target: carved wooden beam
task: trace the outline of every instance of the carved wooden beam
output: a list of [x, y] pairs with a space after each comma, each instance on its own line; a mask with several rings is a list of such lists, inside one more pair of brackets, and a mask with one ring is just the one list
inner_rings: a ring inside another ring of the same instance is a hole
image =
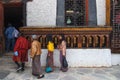
[[110, 40], [111, 41], [109, 37], [110, 33], [111, 35], [112, 28], [110, 27], [89, 27], [91, 28], [85, 27], [63, 27], [65, 28], [61, 27], [22, 27], [21, 26], [20, 31], [26, 35], [26, 36], [31, 37], [31, 35], [35, 34], [39, 36], [39, 40], [42, 44], [42, 47], [45, 48], [46, 48], [47, 40], [47, 36], [48, 34], [52, 34], [53, 39], [55, 43], [55, 47], [57, 45], [59, 40], [58, 41], [58, 37], [60, 34], [64, 34], [64, 35], [66, 39], [68, 49], [69, 48], [90, 48], [88, 47], [93, 48], [102, 48], [104, 47], [109, 48], [111, 47], [107, 44], [110, 44]]

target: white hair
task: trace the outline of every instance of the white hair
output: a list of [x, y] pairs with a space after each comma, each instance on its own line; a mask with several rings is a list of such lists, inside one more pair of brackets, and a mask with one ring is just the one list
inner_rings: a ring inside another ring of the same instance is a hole
[[34, 39], [37, 39], [37, 35], [32, 35], [33, 40]]

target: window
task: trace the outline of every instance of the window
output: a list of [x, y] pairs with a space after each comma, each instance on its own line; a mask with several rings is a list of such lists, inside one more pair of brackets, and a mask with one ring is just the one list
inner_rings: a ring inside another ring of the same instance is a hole
[[85, 7], [85, 0], [65, 0], [65, 25], [68, 26], [82, 26], [86, 25], [86, 20]]

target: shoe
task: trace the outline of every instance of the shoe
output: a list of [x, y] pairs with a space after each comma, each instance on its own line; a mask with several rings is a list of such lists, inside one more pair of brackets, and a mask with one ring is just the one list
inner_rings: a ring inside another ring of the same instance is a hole
[[39, 79], [44, 77], [44, 75], [39, 75], [38, 78]]
[[21, 71], [24, 71], [26, 69], [22, 68], [21, 67]]
[[18, 67], [20, 68], [16, 69], [16, 72], [19, 72], [22, 68], [23, 67]]

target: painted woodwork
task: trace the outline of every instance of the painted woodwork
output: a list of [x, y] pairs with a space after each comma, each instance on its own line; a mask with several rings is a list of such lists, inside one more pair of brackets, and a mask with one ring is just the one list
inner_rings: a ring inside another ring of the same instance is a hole
[[67, 48], [110, 48], [110, 36], [112, 29], [111, 27], [98, 27], [94, 28], [96, 27], [89, 28], [81, 27], [77, 28], [73, 27], [65, 27], [67, 28], [57, 27], [53, 28], [49, 27], [45, 28], [45, 27], [22, 27], [21, 26], [20, 31], [26, 35], [24, 36], [31, 38], [31, 35], [35, 34], [38, 35], [39, 39], [38, 37], [39, 40], [42, 44], [42, 48], [46, 48], [47, 42], [47, 36], [48, 34], [52, 34], [53, 40], [55, 42], [55, 46], [57, 46], [59, 42], [59, 38], [57, 38], [61, 35], [59, 34], [64, 34], [67, 44]]
[[111, 0], [106, 0], [106, 25], [109, 26], [110, 26], [110, 22], [111, 10]]

